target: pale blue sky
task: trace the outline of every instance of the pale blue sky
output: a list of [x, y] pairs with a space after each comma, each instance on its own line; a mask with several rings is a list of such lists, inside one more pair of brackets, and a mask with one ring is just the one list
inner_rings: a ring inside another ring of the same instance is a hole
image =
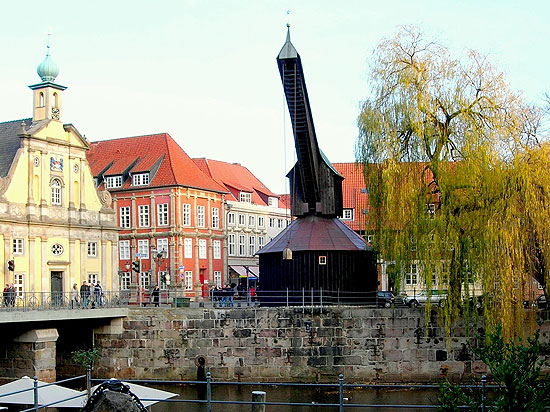
[[283, 94], [275, 59], [286, 37], [286, 10], [290, 9], [291, 38], [302, 58], [319, 144], [332, 162], [352, 161], [360, 102], [368, 94], [367, 63], [376, 45], [382, 38], [392, 36], [400, 25], [416, 24], [429, 35], [459, 54], [469, 47], [490, 55], [490, 60], [505, 72], [514, 89], [521, 90], [530, 102], [540, 103], [544, 91], [550, 91], [550, 2], [544, 1], [355, 1], [289, 0], [210, 1], [202, 0], [156, 1], [57, 1], [53, 2], [35, 1], [10, 2], [2, 5], [3, 18], [0, 25], [1, 75], [5, 95], [0, 101], [0, 122], [32, 116], [31, 93], [27, 86], [39, 82], [35, 67], [44, 59], [47, 29], [53, 27], [52, 56], [60, 68], [57, 83], [70, 87], [64, 92], [64, 122], [71, 122], [91, 141], [162, 132], [169, 132], [190, 156], [210, 158], [244, 164], [272, 190], [280, 193], [285, 191], [285, 173], [292, 165], [294, 157], [292, 135], [287, 121], [287, 160], [284, 164]]

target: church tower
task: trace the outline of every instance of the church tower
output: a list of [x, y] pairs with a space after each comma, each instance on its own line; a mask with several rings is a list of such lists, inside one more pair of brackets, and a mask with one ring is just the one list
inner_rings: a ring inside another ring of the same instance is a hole
[[33, 115], [32, 122], [43, 120], [55, 120], [61, 122], [62, 108], [62, 103], [61, 94], [67, 87], [55, 83], [55, 79], [59, 73], [59, 68], [50, 55], [50, 42], [49, 38], [51, 34], [48, 34], [48, 40], [46, 58], [41, 62], [37, 68], [37, 72], [43, 82], [28, 87], [33, 91]]

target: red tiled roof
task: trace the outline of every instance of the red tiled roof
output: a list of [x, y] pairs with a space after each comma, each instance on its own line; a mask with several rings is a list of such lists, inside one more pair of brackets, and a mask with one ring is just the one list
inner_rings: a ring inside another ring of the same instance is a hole
[[[160, 166], [150, 182], [149, 187], [179, 185], [226, 193], [226, 189], [203, 172], [196, 164], [173, 139], [168, 133], [161, 134], [122, 138], [102, 141], [92, 143], [87, 155], [89, 163], [95, 177], [110, 161], [114, 161], [113, 165], [104, 174], [113, 175], [111, 168], [117, 173], [122, 173], [131, 162], [127, 162], [127, 159], [138, 160], [131, 172], [140, 172], [149, 171], [158, 161], [162, 159]], [[130, 182], [128, 178], [122, 188], [130, 188]]]
[[332, 163], [336, 170], [345, 178], [342, 185], [343, 197], [343, 209], [354, 209], [354, 219], [342, 221], [347, 225], [354, 230], [365, 230], [365, 214], [368, 213], [368, 196], [365, 183], [362, 164], [354, 163]]
[[[225, 186], [227, 190], [231, 192], [230, 188], [236, 189], [240, 191], [251, 193], [252, 203], [260, 205], [267, 205], [267, 198], [261, 198], [260, 193], [265, 195], [265, 197], [275, 197], [279, 198], [279, 195], [273, 193], [255, 176], [245, 167], [237, 163], [231, 163], [203, 158], [193, 159], [200, 169], [213, 178], [219, 184]], [[233, 191], [232, 194], [227, 196], [229, 200], [238, 200]]]

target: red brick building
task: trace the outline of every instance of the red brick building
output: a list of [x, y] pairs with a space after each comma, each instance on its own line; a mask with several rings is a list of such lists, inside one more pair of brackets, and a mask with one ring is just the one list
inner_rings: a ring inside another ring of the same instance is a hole
[[[97, 187], [108, 189], [111, 194], [119, 228], [119, 265], [121, 290], [135, 288], [139, 284], [147, 290], [158, 283], [163, 290], [169, 286], [183, 291], [191, 297], [199, 287], [205, 292], [212, 283], [221, 283], [226, 277], [224, 259], [226, 252], [223, 212], [226, 189], [202, 172], [170, 135], [164, 133], [153, 135], [115, 139], [92, 143], [87, 156]], [[130, 268], [137, 258], [141, 260], [141, 268], [139, 275]]]

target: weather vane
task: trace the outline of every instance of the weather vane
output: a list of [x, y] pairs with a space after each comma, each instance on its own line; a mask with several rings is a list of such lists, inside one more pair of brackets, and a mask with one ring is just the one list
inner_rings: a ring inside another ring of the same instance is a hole
[[47, 55], [49, 55], [50, 51], [50, 44], [52, 33], [52, 28], [50, 27], [48, 28], [47, 37], [48, 35], [47, 44]]
[[287, 21], [286, 26], [289, 27], [290, 27], [290, 15], [291, 11], [289, 10], [287, 10], [286, 13], [287, 17]]

